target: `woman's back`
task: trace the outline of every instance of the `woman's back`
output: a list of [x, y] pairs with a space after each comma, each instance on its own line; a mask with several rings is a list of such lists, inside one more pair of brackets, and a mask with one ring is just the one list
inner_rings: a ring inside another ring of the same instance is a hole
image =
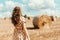
[[12, 18], [12, 23], [13, 23], [15, 27], [14, 34], [15, 38], [14, 36], [14, 40], [27, 40], [28, 37], [28, 40], [29, 40], [27, 33], [25, 29], [26, 29], [24, 25], [24, 21], [23, 23], [21, 16], [21, 12], [20, 7], [15, 7], [13, 11]]

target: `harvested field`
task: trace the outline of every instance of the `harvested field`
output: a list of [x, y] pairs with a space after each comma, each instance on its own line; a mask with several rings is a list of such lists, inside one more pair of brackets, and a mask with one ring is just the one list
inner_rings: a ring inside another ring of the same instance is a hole
[[[33, 26], [31, 21], [33, 20], [29, 20], [27, 21], [26, 19], [27, 23], [26, 24], [29, 35], [31, 40], [60, 40], [60, 18], [57, 18], [57, 21], [52, 22], [52, 24], [50, 26], [46, 25], [45, 25], [43, 29], [35, 29]], [[0, 40], [13, 40], [14, 34], [14, 28], [13, 24], [12, 24], [10, 19], [8, 18], [4, 19], [0, 19]], [[28, 23], [28, 21], [29, 21], [29, 22]]]

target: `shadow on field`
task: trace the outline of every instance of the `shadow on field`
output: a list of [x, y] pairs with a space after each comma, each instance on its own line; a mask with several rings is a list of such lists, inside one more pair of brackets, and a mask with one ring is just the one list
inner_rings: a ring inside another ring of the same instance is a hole
[[27, 27], [28, 30], [39, 29], [38, 27]]

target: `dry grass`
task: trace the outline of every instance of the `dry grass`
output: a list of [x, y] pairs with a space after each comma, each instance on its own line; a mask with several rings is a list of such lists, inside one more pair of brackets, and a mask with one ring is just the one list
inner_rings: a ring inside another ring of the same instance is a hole
[[[29, 20], [29, 23], [26, 19], [27, 22], [26, 25], [27, 23], [27, 27], [29, 27], [28, 32], [30, 36], [30, 39], [33, 40], [60, 40], [60, 18], [58, 18], [57, 21], [52, 22], [52, 24], [50, 26], [46, 25], [45, 25], [43, 29], [34, 29], [31, 21], [33, 20]], [[10, 19], [7, 19], [3, 20], [5, 19], [0, 19], [0, 40], [13, 40], [14, 34], [13, 36], [14, 32], [14, 28], [13, 24], [12, 24]], [[30, 27], [31, 27], [31, 28], [30, 29]]]

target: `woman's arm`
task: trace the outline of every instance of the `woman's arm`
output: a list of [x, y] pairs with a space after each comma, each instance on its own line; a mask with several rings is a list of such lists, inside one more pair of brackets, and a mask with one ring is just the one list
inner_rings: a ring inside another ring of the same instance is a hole
[[26, 22], [24, 17], [21, 17], [23, 22], [23, 33], [25, 34], [26, 38], [26, 40], [30, 40], [27, 29], [26, 28], [26, 24], [25, 26]]

